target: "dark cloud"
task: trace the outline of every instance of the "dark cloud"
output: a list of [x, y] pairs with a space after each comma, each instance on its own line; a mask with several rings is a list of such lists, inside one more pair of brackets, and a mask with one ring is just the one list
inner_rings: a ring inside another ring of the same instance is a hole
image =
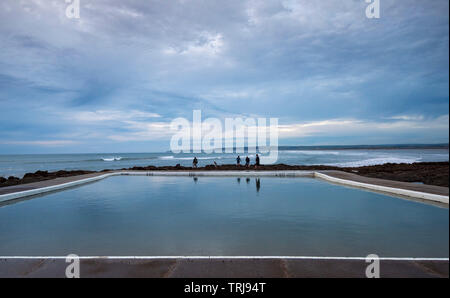
[[[421, 116], [422, 126], [428, 125], [436, 142], [448, 141], [448, 126], [436, 131], [436, 121], [448, 115], [449, 33], [448, 1], [382, 0], [381, 18], [376, 20], [365, 18], [366, 3], [362, 0], [332, 1], [287, 0], [283, 1], [232, 0], [228, 1], [194, 0], [125, 1], [113, 0], [81, 0], [81, 18], [77, 20], [65, 18], [66, 1], [31, 0], [27, 1], [4, 0], [0, 5], [0, 69], [1, 137], [13, 140], [15, 136], [22, 139], [74, 138], [82, 143], [94, 135], [97, 142], [107, 142], [111, 134], [132, 130], [135, 126], [124, 128], [125, 120], [104, 125], [76, 122], [68, 116], [89, 111], [140, 111], [159, 114], [161, 118], [148, 120], [169, 122], [174, 117], [191, 117], [193, 109], [202, 109], [206, 117], [225, 117], [242, 115], [279, 117], [282, 124], [291, 125], [298, 123], [323, 121], [329, 119], [356, 119], [370, 123], [384, 123], [386, 118], [405, 115]], [[408, 142], [417, 131], [403, 131], [397, 142]], [[334, 142], [336, 136], [320, 134], [315, 141], [322, 143]], [[392, 132], [378, 132], [377, 140], [392, 140]], [[365, 143], [364, 135], [352, 142]], [[0, 144], [0, 152], [12, 149]], [[51, 128], [50, 121], [58, 122], [57, 128]], [[341, 134], [343, 140], [350, 136]]]

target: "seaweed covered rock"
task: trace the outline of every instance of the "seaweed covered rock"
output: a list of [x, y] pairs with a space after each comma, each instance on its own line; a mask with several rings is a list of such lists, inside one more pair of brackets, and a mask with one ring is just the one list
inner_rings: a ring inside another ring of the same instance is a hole
[[[336, 170], [348, 172], [368, 177], [407, 182], [421, 182], [425, 184], [448, 187], [449, 183], [449, 162], [423, 162], [425, 163], [403, 164], [394, 164], [390, 163], [379, 165], [349, 168], [342, 168], [334, 166], [314, 165], [307, 166], [303, 165], [288, 165], [284, 164], [262, 165], [255, 168], [253, 164], [248, 168], [244, 166], [238, 166], [233, 164], [217, 165], [208, 165], [194, 169], [191, 167], [185, 167], [178, 164], [175, 166], [163, 166], [157, 167], [152, 165], [127, 168], [121, 170], [144, 171], [249, 171], [270, 171], [293, 170], [305, 170], [309, 171], [330, 170]], [[61, 170], [56, 172], [40, 171], [25, 174], [22, 179], [12, 176], [8, 178], [0, 177], [0, 187], [36, 182], [63, 177], [67, 177], [95, 173], [100, 173], [109, 171], [111, 170], [105, 170], [97, 172], [93, 171], [76, 170], [72, 171]]]

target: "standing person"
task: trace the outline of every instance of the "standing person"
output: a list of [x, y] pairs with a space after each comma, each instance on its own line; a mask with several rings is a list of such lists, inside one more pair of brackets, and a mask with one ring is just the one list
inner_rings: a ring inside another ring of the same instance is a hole
[[236, 162], [237, 166], [240, 166], [241, 160], [240, 156], [238, 155], [237, 159], [236, 157]]
[[193, 162], [193, 168], [197, 168], [198, 161], [196, 157], [194, 157]]
[[249, 167], [250, 162], [250, 158], [247, 156], [245, 160], [246, 163], [245, 164], [246, 167]]
[[258, 167], [260, 164], [260, 159], [258, 154], [256, 154], [255, 163], [255, 167]]

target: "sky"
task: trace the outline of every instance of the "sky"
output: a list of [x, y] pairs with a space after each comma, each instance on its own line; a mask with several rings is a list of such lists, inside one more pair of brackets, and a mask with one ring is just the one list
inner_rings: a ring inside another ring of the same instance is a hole
[[253, 117], [279, 118], [279, 145], [323, 145], [448, 143], [449, 125], [449, 0], [380, 0], [380, 19], [368, 19], [365, 12], [368, 4], [363, 0], [285, 0], [147, 0], [80, 0], [80, 19], [66, 17], [67, 3], [63, 0], [1, 0], [0, 8], [0, 154], [34, 153], [152, 152], [168, 150], [172, 134], [169, 123], [180, 116], [192, 121], [193, 110], [202, 110], [202, 118]]

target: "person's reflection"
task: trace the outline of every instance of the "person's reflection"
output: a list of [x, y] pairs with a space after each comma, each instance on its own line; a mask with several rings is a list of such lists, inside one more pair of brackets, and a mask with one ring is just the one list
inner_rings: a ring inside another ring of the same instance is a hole
[[257, 178], [255, 179], [256, 183], [256, 189], [258, 193], [259, 191], [261, 186], [260, 183], [260, 178]]
[[241, 180], [241, 178], [239, 176], [237, 179], [237, 183], [240, 184]]
[[250, 178], [247, 177], [246, 179], [246, 183], [249, 184], [250, 182]]
[[193, 177], [194, 184], [195, 183], [199, 182], [198, 181], [198, 177]]

